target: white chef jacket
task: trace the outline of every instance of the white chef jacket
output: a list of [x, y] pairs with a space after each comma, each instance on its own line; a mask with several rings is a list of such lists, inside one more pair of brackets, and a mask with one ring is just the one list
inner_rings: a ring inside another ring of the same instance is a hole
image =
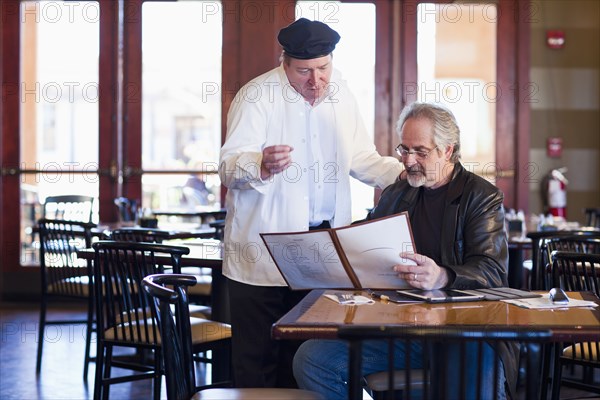
[[[258, 233], [273, 232], [306, 231], [309, 227], [309, 156], [307, 152], [307, 135], [304, 98], [290, 86], [282, 64], [276, 68], [254, 79], [240, 89], [232, 103], [227, 118], [227, 136], [220, 153], [219, 177], [228, 190], [226, 200], [227, 213], [224, 234], [223, 274], [229, 278], [243, 283], [261, 286], [287, 286]], [[395, 181], [401, 172], [400, 162], [392, 157], [383, 157], [378, 154], [361, 118], [355, 99], [335, 69], [330, 82], [331, 88], [329, 95], [317, 107], [333, 107], [335, 116], [337, 161], [335, 215], [330, 222], [333, 227], [351, 224], [350, 175], [367, 184], [384, 188]], [[263, 181], [260, 177], [262, 151], [265, 147], [281, 144], [293, 146], [292, 163], [286, 170]]]

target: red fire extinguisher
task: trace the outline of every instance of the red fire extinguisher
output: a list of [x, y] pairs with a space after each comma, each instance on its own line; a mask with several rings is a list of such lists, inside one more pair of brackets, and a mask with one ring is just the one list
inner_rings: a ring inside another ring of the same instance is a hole
[[567, 193], [566, 190], [568, 183], [568, 181], [564, 175], [567, 171], [567, 168], [552, 169], [547, 176], [545, 187], [546, 196], [547, 212], [557, 217], [562, 217], [566, 219]]

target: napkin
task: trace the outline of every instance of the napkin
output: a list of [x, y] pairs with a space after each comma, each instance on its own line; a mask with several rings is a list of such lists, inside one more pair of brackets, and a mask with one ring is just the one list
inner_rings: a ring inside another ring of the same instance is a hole
[[568, 304], [556, 304], [551, 301], [547, 293], [539, 297], [533, 298], [511, 299], [501, 300], [507, 303], [515, 305], [523, 308], [534, 309], [554, 309], [561, 308], [584, 307], [596, 307], [597, 303], [590, 301], [574, 299], [570, 298]]

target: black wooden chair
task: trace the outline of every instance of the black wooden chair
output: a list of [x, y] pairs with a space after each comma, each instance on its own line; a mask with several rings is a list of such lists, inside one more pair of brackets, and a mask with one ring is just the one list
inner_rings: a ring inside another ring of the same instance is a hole
[[579, 238], [584, 239], [596, 239], [600, 238], [600, 231], [594, 230], [583, 230], [553, 231], [545, 231], [529, 232], [526, 236], [532, 240], [532, 261], [530, 277], [528, 289], [533, 290], [549, 290], [548, 285], [545, 281], [546, 275], [544, 271], [550, 262], [550, 252], [547, 245], [549, 241], [556, 240], [563, 238], [575, 241]]
[[[583, 229], [579, 230], [558, 231], [560, 230], [549, 231], [531, 232], [526, 235], [532, 239], [532, 269], [530, 279], [530, 290], [550, 290], [554, 285], [551, 275], [549, 272], [552, 264], [551, 253], [556, 250], [560, 250], [583, 253], [591, 251], [596, 252], [600, 251], [600, 231]], [[561, 344], [553, 344], [548, 346], [544, 346], [543, 365], [543, 375], [550, 376], [552, 366], [556, 366], [554, 354], [561, 348]], [[556, 387], [552, 390], [556, 393]]]
[[544, 244], [545, 250], [545, 254], [543, 254], [549, 258], [543, 260], [545, 263], [543, 269], [545, 276], [545, 285], [544, 289], [548, 290], [555, 286], [555, 283], [549, 273], [552, 266], [551, 254], [555, 251], [581, 253], [600, 254], [600, 231], [582, 235], [575, 235], [552, 237], [546, 238]]
[[589, 228], [590, 227], [600, 228], [600, 208], [586, 208], [585, 207], [584, 212], [586, 219], [586, 224]]
[[[565, 344], [564, 348], [558, 345], [556, 355], [555, 353], [553, 380], [553, 398], [558, 400], [560, 393], [560, 386], [565, 385], [600, 394], [600, 383], [594, 381], [594, 370], [600, 368], [600, 332], [599, 341]], [[593, 254], [578, 252], [554, 251], [550, 254], [552, 262], [548, 272], [552, 286], [562, 288], [567, 291], [590, 291], [600, 298], [600, 253]], [[581, 380], [562, 378], [562, 368], [567, 365], [577, 365], [582, 366], [584, 372]]]
[[56, 219], [70, 221], [77, 221], [91, 223], [93, 216], [93, 207], [94, 197], [83, 195], [59, 195], [55, 196], [48, 196], [45, 200], [43, 210], [43, 218], [50, 219]]
[[113, 230], [110, 235], [110, 239], [116, 241], [162, 243], [164, 240], [168, 240], [171, 232], [163, 230], [151, 228], [133, 227], [126, 227]]
[[[100, 241], [92, 245], [96, 252], [94, 267], [98, 335], [97, 348], [96, 374], [94, 392], [94, 399], [108, 398], [110, 385], [118, 383], [144, 379], [154, 379], [154, 398], [159, 400], [162, 371], [161, 348], [164, 339], [160, 334], [156, 315], [151, 300], [141, 288], [143, 278], [149, 275], [164, 272], [164, 265], [169, 264], [177, 274], [180, 270], [181, 256], [190, 252], [187, 247], [141, 242]], [[230, 347], [231, 330], [229, 325], [199, 318], [191, 317], [192, 347], [194, 354], [202, 352], [223, 350], [227, 354]], [[127, 362], [112, 356], [114, 347], [122, 347], [136, 349], [138, 353], [146, 354], [145, 350], [152, 350], [154, 354], [153, 360], [137, 359]], [[123, 376], [112, 376], [112, 367], [126, 368], [137, 372]]]
[[[542, 377], [537, 373], [540, 363], [540, 344], [551, 336], [551, 331], [539, 330], [507, 331], [492, 328], [482, 329], [463, 327], [442, 327], [362, 326], [348, 326], [339, 327], [338, 337], [348, 341], [350, 346], [349, 371], [349, 399], [362, 399], [363, 379], [361, 368], [362, 362], [362, 341], [367, 340], [384, 340], [388, 342], [389, 354], [388, 368], [386, 372], [388, 389], [383, 398], [396, 399], [441, 399], [466, 398], [467, 388], [475, 388], [479, 391], [483, 370], [479, 367], [482, 357], [483, 343], [520, 342], [528, 348], [529, 357], [525, 365], [527, 377], [524, 398], [529, 399], [538, 398]], [[412, 356], [406, 355], [407, 362], [400, 371], [393, 363], [394, 344], [397, 340], [406, 342], [409, 349], [411, 344], [420, 344], [423, 351], [422, 363], [416, 373], [410, 361]], [[465, 374], [466, 366], [466, 359], [468, 351], [477, 360], [478, 366], [471, 366], [477, 374], [476, 381], [470, 380]], [[500, 371], [499, 354], [494, 350], [493, 365], [494, 382], [498, 381]], [[403, 382], [403, 389], [399, 391], [395, 379], [401, 375]], [[451, 351], [454, 363], [449, 366], [445, 359]], [[494, 389], [494, 394], [491, 398], [496, 398], [498, 391]]]
[[[86, 327], [86, 339], [83, 378], [87, 380], [88, 367], [91, 360], [90, 353], [91, 336], [94, 329], [94, 314], [92, 273], [87, 261], [77, 258], [76, 250], [91, 247], [92, 234], [91, 229], [96, 225], [89, 223], [47, 219], [39, 219], [38, 224], [40, 243], [41, 292], [41, 301], [36, 368], [36, 373], [40, 373], [41, 367], [43, 345], [45, 341], [45, 326], [50, 325], [57, 325], [83, 323]], [[74, 299], [81, 299], [87, 302], [87, 317], [82, 320], [47, 320], [46, 316], [49, 303], [58, 300], [65, 300], [65, 298]]]
[[[158, 274], [145, 277], [142, 284], [145, 291], [154, 298], [154, 311], [158, 317], [160, 322], [159, 326], [162, 336], [168, 338], [162, 345], [168, 400], [198, 399], [225, 400], [231, 399], [292, 400], [304, 400], [323, 399], [320, 395], [307, 391], [295, 389], [253, 388], [236, 389], [232, 388], [218, 388], [196, 387], [195, 382], [195, 372], [192, 354], [193, 348], [191, 330], [187, 313], [188, 305], [187, 288], [195, 284], [196, 280], [193, 276], [178, 274]], [[175, 313], [171, 306], [175, 304]]]
[[[210, 304], [210, 298], [212, 279], [210, 273], [204, 273], [203, 269], [199, 267], [182, 267], [181, 272], [195, 275], [197, 279], [197, 284], [190, 289], [190, 295], [201, 304], [190, 304], [190, 312], [192, 316], [203, 318], [211, 318], [212, 312]], [[171, 232], [154, 228], [130, 227], [126, 227], [113, 230], [110, 235], [110, 239], [116, 241], [160, 243], [171, 238]]]
[[214, 238], [222, 241], [224, 238], [225, 219], [220, 219], [209, 223], [209, 226], [215, 229], [215, 233]]

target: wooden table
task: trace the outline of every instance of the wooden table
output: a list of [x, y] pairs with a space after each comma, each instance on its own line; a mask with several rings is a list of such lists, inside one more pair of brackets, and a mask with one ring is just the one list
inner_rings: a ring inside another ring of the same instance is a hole
[[[600, 330], [600, 307], [539, 310], [521, 308], [501, 301], [485, 301], [458, 303], [408, 303], [400, 304], [378, 301], [373, 304], [361, 305], [341, 305], [322, 296], [326, 293], [341, 292], [337, 290], [313, 290], [297, 305], [272, 326], [272, 336], [277, 339], [336, 339], [340, 327], [361, 326], [375, 326], [417, 328], [443, 328], [462, 329], [466, 331], [478, 330], [487, 332], [496, 331], [519, 334], [525, 331], [549, 331], [550, 335], [543, 339], [545, 343], [597, 341]], [[590, 293], [568, 292], [569, 297], [575, 299], [593, 300], [600, 305], [600, 300]], [[544, 362], [544, 374], [536, 372], [536, 376], [541, 377], [546, 373], [550, 363]], [[539, 385], [538, 396], [547, 391], [547, 387]], [[366, 292], [357, 291], [358, 293], [368, 296]], [[546, 356], [551, 350], [547, 349]]]
[[[400, 304], [377, 301], [373, 304], [356, 306], [341, 305], [322, 296], [324, 293], [341, 292], [335, 291], [313, 290], [297, 305], [272, 326], [272, 336], [277, 339], [337, 338], [338, 327], [346, 325], [376, 325], [417, 327], [430, 326], [441, 327], [441, 326], [503, 329], [507, 330], [540, 329], [548, 329], [552, 331], [552, 342], [597, 340], [600, 329], [600, 306], [593, 309], [579, 308], [544, 310], [525, 309], [499, 301], [486, 301], [455, 303], [412, 303]], [[592, 300], [600, 304], [600, 300], [590, 293], [568, 292], [570, 298]], [[359, 292], [367, 296], [367, 292]]]
[[206, 224], [209, 220], [213, 220], [224, 219], [226, 214], [226, 209], [219, 209], [217, 210], [200, 210], [196, 211], [190, 210], [153, 210], [152, 214], [158, 217], [177, 217], [185, 219], [189, 219], [196, 218], [200, 219], [201, 225]]

